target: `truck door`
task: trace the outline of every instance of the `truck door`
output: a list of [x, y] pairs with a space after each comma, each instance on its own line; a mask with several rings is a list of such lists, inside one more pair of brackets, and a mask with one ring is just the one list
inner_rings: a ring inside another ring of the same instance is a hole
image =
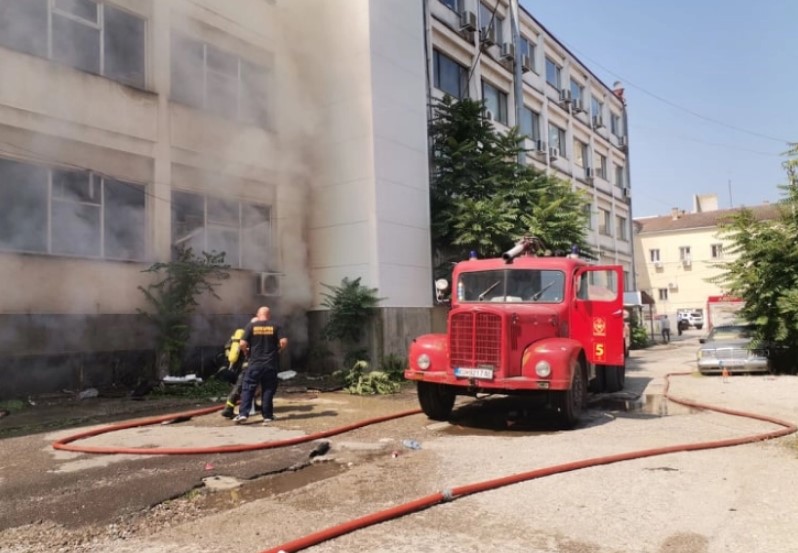
[[599, 365], [624, 365], [624, 349], [622, 268], [617, 266], [592, 266], [580, 268], [576, 273], [574, 280], [574, 293], [571, 318], [571, 337], [583, 343], [589, 362]]

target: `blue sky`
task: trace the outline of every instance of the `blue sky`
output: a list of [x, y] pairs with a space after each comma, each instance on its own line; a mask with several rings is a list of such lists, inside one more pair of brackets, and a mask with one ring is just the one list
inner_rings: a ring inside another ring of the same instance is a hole
[[618, 79], [625, 85], [630, 121], [630, 152], [633, 218], [667, 214], [673, 206], [691, 211], [693, 194], [717, 194], [721, 209], [776, 201], [783, 196], [777, 185], [785, 183], [781, 154], [787, 149], [786, 141], [798, 142], [798, 33], [794, 28], [798, 18], [798, 0], [671, 0], [663, 3], [646, 0], [519, 0], [528, 11], [610, 87]]

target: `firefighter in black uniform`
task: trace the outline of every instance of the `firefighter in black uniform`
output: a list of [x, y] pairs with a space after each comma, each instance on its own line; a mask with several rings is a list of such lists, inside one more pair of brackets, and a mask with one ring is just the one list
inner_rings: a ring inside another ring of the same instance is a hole
[[274, 420], [273, 399], [278, 383], [279, 354], [287, 345], [287, 338], [281, 336], [281, 327], [270, 320], [270, 308], [263, 306], [258, 309], [255, 321], [248, 324], [243, 337], [240, 342], [240, 346], [249, 359], [248, 366], [244, 375], [239, 413], [233, 420], [237, 424], [245, 422], [248, 417], [247, 406], [251, 405], [258, 384], [262, 389], [262, 400], [261, 407], [264, 425]]
[[[226, 358], [229, 362], [228, 371], [237, 377], [233, 388], [227, 398], [225, 407], [221, 413], [223, 417], [232, 419], [235, 415], [234, 410], [236, 404], [241, 397], [244, 375], [246, 371], [247, 365], [244, 353], [241, 349], [240, 342], [246, 329], [237, 329], [228, 341], [226, 345]], [[250, 322], [254, 322], [258, 319], [254, 316]]]

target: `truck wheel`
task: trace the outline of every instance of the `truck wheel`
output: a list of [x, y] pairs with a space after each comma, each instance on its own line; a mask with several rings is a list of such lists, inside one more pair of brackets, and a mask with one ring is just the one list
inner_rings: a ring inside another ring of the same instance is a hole
[[433, 420], [446, 421], [451, 413], [455, 399], [455, 393], [451, 388], [445, 385], [437, 384], [426, 382], [417, 382], [418, 399], [422, 410], [426, 416]]
[[604, 366], [606, 387], [605, 388], [607, 392], [616, 392], [623, 389], [625, 382], [625, 365], [619, 366]]
[[571, 369], [573, 373], [573, 377], [570, 389], [562, 392], [558, 392], [557, 403], [561, 426], [567, 429], [573, 428], [578, 422], [587, 398], [587, 385], [582, 367], [578, 361], [573, 360]]
[[696, 329], [699, 330], [701, 330], [703, 327], [703, 325], [696, 325]]

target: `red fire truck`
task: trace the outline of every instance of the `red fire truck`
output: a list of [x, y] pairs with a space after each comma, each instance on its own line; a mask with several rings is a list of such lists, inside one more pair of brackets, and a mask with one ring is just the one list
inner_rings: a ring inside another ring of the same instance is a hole
[[453, 290], [446, 334], [428, 334], [416, 338], [410, 346], [405, 378], [417, 381], [418, 397], [423, 412], [433, 420], [447, 420], [452, 410], [456, 396], [483, 393], [535, 396], [556, 410], [564, 427], [574, 427], [586, 402], [588, 390], [614, 392], [623, 388], [625, 373], [622, 266], [593, 266], [574, 255], [563, 257], [540, 257], [532, 255], [534, 240], [524, 239], [500, 258], [467, 260], [456, 264], [453, 273]]

